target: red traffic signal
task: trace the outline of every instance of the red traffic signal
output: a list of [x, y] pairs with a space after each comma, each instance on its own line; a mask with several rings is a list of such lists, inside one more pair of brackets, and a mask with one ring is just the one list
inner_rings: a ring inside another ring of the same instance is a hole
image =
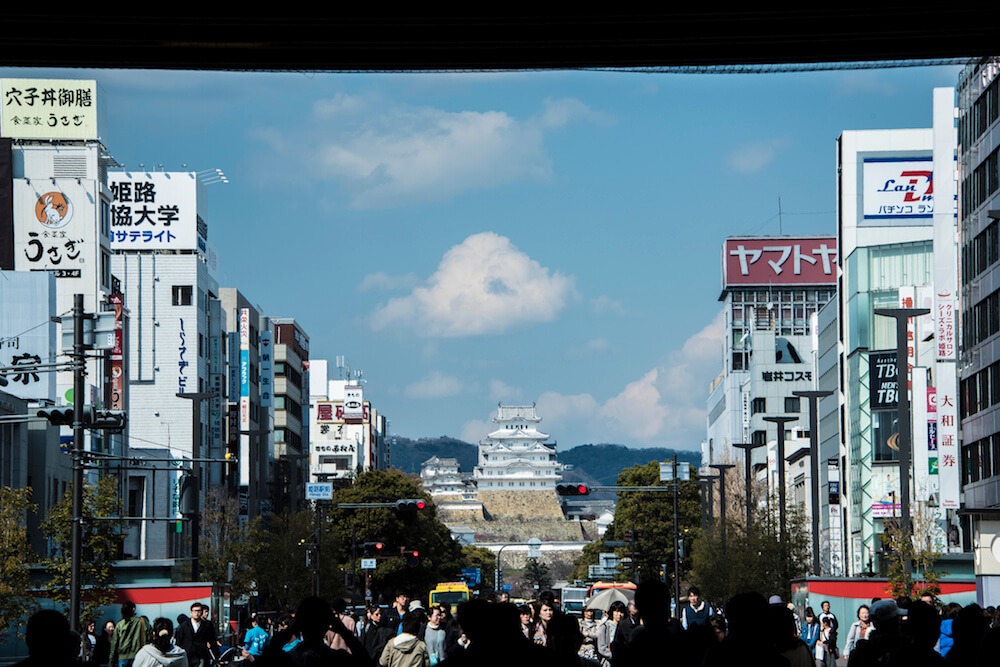
[[406, 561], [407, 567], [417, 567], [419, 564], [419, 553], [416, 549], [411, 551], [405, 551], [404, 554]]
[[426, 501], [422, 499], [403, 499], [395, 501], [395, 508], [397, 511], [410, 513], [425, 509], [426, 507]]
[[376, 550], [374, 551], [380, 552], [383, 550], [384, 544], [383, 542], [365, 542], [362, 546], [365, 551]]
[[567, 483], [563, 484], [558, 484], [556, 487], [557, 494], [561, 496], [584, 496], [589, 495], [589, 487], [585, 484], [572, 484]]

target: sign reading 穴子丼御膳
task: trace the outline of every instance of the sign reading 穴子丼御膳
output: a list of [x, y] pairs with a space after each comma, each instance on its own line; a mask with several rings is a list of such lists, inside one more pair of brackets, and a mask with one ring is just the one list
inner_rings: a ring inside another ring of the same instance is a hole
[[99, 140], [97, 106], [97, 81], [91, 80], [1, 79], [0, 84], [0, 136], [13, 139], [58, 140]]

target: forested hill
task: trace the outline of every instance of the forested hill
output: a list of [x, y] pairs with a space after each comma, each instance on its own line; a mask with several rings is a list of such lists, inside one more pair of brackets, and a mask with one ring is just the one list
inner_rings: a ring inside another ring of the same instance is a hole
[[[615, 485], [620, 470], [634, 465], [647, 463], [654, 460], [666, 461], [676, 453], [680, 460], [699, 466], [701, 457], [700, 452], [662, 448], [632, 448], [617, 444], [585, 444], [558, 453], [559, 462], [573, 466], [564, 477], [570, 481], [579, 481], [594, 485]], [[395, 435], [391, 450], [391, 462], [393, 466], [410, 473], [419, 473], [421, 464], [433, 456], [457, 459], [462, 472], [471, 473], [477, 462], [477, 446], [446, 436], [413, 440]]]

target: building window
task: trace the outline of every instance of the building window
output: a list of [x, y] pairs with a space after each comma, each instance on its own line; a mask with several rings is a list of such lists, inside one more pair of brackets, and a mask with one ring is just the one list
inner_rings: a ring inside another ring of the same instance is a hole
[[753, 432], [751, 437], [751, 441], [754, 446], [761, 446], [766, 444], [766, 431], [762, 430], [758, 430]]
[[172, 302], [174, 306], [190, 306], [192, 303], [192, 297], [193, 295], [192, 286], [189, 285], [183, 286], [176, 285], [172, 287]]
[[896, 411], [872, 411], [872, 422], [873, 458], [875, 462], [889, 462], [898, 461], [899, 452], [897, 443], [898, 433], [898, 415]]
[[801, 409], [800, 406], [800, 397], [786, 397], [784, 400], [784, 411], [787, 413], [799, 413]]
[[767, 410], [766, 405], [766, 397], [759, 397], [752, 400], [751, 414], [766, 413]]

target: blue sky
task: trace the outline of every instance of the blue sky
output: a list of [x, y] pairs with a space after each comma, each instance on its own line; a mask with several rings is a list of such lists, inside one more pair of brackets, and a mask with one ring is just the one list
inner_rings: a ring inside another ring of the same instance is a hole
[[127, 168], [163, 166], [166, 171], [222, 168], [231, 183], [206, 188], [209, 241], [220, 254], [220, 285], [240, 287], [268, 315], [297, 318], [309, 332], [313, 358], [343, 356], [367, 379], [366, 396], [389, 417], [392, 432], [409, 437], [455, 436], [474, 441], [486, 433], [496, 403], [537, 402], [543, 427], [564, 448], [592, 441], [696, 449], [704, 436], [706, 386], [721, 371], [720, 246], [727, 235], [780, 233], [791, 234], [835, 234], [835, 140], [842, 130], [930, 127], [932, 88], [957, 85], [958, 67], [935, 67], [806, 73], [719, 75], [566, 72], [403, 74], [303, 74], [0, 69], [0, 77], [95, 78], [100, 86], [107, 148]]

